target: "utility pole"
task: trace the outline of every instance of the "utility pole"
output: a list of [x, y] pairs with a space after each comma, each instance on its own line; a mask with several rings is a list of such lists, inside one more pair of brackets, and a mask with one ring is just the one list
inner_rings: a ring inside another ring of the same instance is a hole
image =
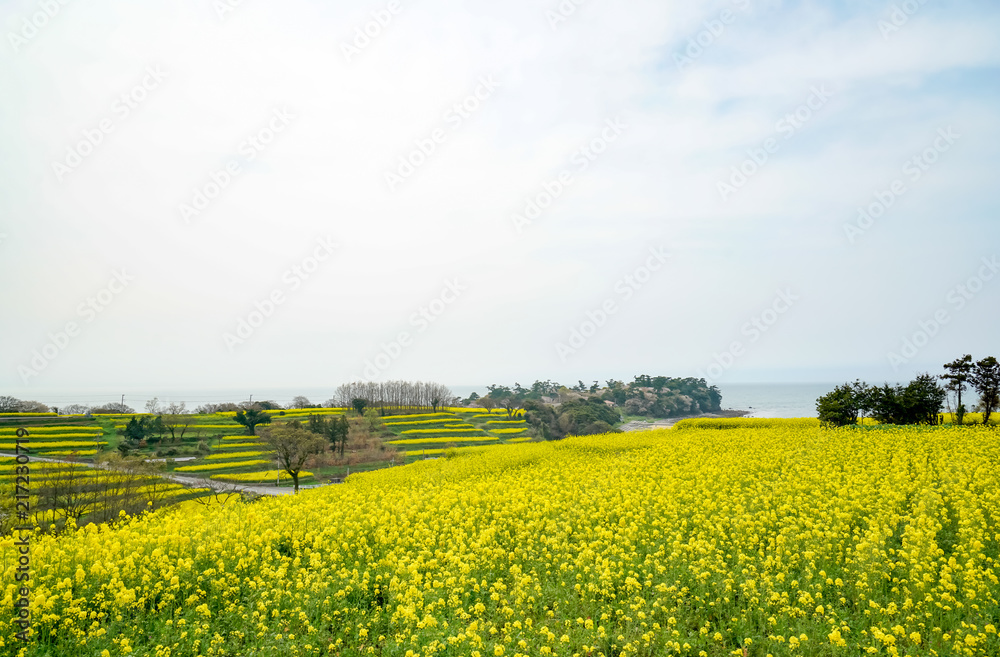
[[124, 403], [124, 394], [122, 394], [121, 401], [121, 409], [123, 413], [125, 408]]

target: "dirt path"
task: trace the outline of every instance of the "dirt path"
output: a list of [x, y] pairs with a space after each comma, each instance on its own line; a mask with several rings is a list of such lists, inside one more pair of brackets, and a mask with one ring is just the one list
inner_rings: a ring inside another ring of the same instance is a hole
[[[244, 491], [258, 495], [277, 496], [292, 494], [294, 489], [290, 488], [239, 484], [234, 482], [226, 482], [199, 477], [176, 475], [169, 472], [159, 475], [163, 478], [187, 486], [199, 488], [210, 488], [217, 491], [230, 492]], [[88, 462], [66, 460], [35, 456], [30, 456], [31, 462], [47, 462], [74, 464], [94, 468], [109, 469], [103, 466]], [[315, 484], [306, 486], [300, 486], [300, 490], [320, 487], [323, 484]], [[0, 452], [0, 458], [7, 457], [14, 458], [15, 454]]]

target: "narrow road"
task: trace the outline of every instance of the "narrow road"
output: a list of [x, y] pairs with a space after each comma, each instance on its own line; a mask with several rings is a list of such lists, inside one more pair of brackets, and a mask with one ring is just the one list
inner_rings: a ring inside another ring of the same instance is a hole
[[[236, 492], [245, 491], [257, 495], [278, 496], [292, 494], [294, 489], [266, 486], [245, 485], [233, 482], [231, 483], [198, 477], [175, 475], [171, 471], [158, 476], [190, 487], [207, 488], [223, 492]], [[90, 462], [74, 461], [29, 455], [32, 462], [47, 462], [72, 464], [101, 469], [110, 470], [110, 468]], [[300, 486], [300, 490], [322, 487], [322, 483], [305, 486]], [[0, 452], [0, 458], [8, 457], [12, 458], [17, 455], [4, 452]]]

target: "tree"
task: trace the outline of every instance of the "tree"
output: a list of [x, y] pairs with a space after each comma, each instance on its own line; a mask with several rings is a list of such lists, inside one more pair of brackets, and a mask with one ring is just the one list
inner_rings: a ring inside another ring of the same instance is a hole
[[928, 374], [921, 374], [904, 388], [900, 385], [892, 386], [886, 383], [880, 388], [871, 388], [871, 416], [881, 423], [901, 425], [910, 424], [936, 424], [938, 416], [946, 398], [946, 391], [938, 385], [936, 377]]
[[491, 395], [487, 395], [478, 399], [479, 405], [486, 410], [487, 414], [492, 413], [492, 410], [497, 407], [497, 402]]
[[903, 388], [899, 385], [891, 386], [887, 382], [880, 387], [873, 387], [870, 414], [875, 420], [882, 424], [904, 424], [903, 418], [904, 414], [902, 399]]
[[276, 426], [263, 429], [261, 436], [264, 441], [274, 452], [274, 459], [280, 468], [292, 477], [295, 493], [299, 491], [299, 475], [309, 457], [323, 452], [326, 447], [326, 441], [320, 436], [305, 429], [286, 426]]
[[18, 412], [21, 402], [21, 400], [11, 396], [0, 396], [0, 412], [7, 413]]
[[583, 435], [608, 433], [616, 430], [611, 427], [622, 418], [617, 410], [596, 396], [585, 400], [568, 400], [557, 407], [537, 400], [527, 399], [523, 404], [526, 422], [535, 429], [535, 434], [546, 440], [557, 439], [570, 435]]
[[51, 412], [50, 407], [38, 401], [28, 400], [30, 401], [21, 401], [18, 406], [17, 412], [26, 413], [46, 413]]
[[906, 424], [937, 424], [939, 415], [946, 399], [946, 392], [937, 382], [937, 377], [926, 373], [919, 375], [906, 386], [903, 395], [903, 402], [906, 413]]
[[242, 410], [241, 406], [229, 402], [216, 404], [210, 403], [198, 406], [193, 413], [198, 414], [213, 414], [223, 412], [234, 412]]
[[350, 426], [346, 416], [341, 415], [335, 418], [330, 418], [327, 435], [332, 445], [336, 450], [339, 444], [339, 456], [343, 457], [350, 430]]
[[127, 456], [130, 451], [140, 447], [143, 441], [150, 442], [154, 436], [162, 436], [165, 429], [162, 419], [158, 417], [154, 418], [147, 416], [139, 417], [133, 416], [127, 424], [118, 432], [123, 438], [117, 447], [123, 456]]
[[983, 424], [988, 424], [992, 411], [997, 408], [998, 397], [1000, 397], [1000, 364], [995, 357], [989, 356], [976, 363], [970, 375], [970, 381], [980, 397], [983, 413]]
[[717, 411], [721, 411], [721, 404], [722, 396], [721, 392], [717, 386], [713, 385], [708, 387], [707, 392], [710, 402], [710, 410]]
[[550, 396], [555, 395], [560, 385], [549, 380], [544, 381], [536, 380], [526, 392], [523, 396], [525, 399], [540, 400], [545, 396]]
[[607, 400], [612, 401], [619, 406], [624, 404], [628, 396], [628, 391], [623, 382], [618, 380], [611, 379], [606, 381], [607, 389], [603, 396]]
[[330, 430], [336, 434], [336, 437], [339, 442], [339, 454], [342, 459], [343, 457], [350, 430], [350, 425], [346, 416], [342, 415], [331, 421], [331, 422], [336, 424], [336, 428]]
[[1000, 395], [994, 395], [992, 401], [988, 405], [987, 403], [985, 398], [983, 398], [975, 405], [974, 410], [977, 412], [984, 414], [984, 422], [988, 422], [989, 418], [985, 417], [987, 406], [989, 405], [991, 415], [995, 411], [1000, 407]]
[[89, 477], [83, 468], [66, 467], [58, 469], [46, 482], [43, 496], [46, 497], [54, 520], [57, 513], [61, 513], [64, 519], [72, 518], [77, 521], [83, 516], [97, 510], [99, 502], [98, 489], [94, 484], [98, 484], [101, 477]]
[[23, 401], [14, 397], [13, 396], [0, 396], [0, 412], [7, 413], [12, 413], [16, 412], [25, 413], [47, 413], [52, 411], [47, 405], [37, 401]]
[[136, 412], [132, 407], [120, 402], [111, 402], [99, 407], [92, 408], [90, 413], [99, 414], [131, 414]]
[[863, 424], [866, 413], [870, 413], [872, 407], [873, 395], [873, 390], [867, 383], [857, 379], [852, 386], [859, 414], [859, 423]]
[[153, 399], [147, 401], [145, 405], [146, 412], [152, 414], [158, 414], [161, 412], [160, 408], [160, 404], [158, 398], [154, 397]]
[[501, 405], [508, 414], [508, 419], [512, 419], [516, 410], [520, 408], [521, 405], [517, 399], [512, 395], [508, 395], [501, 400]]
[[950, 363], [945, 363], [944, 368], [949, 371], [939, 377], [946, 381], [945, 388], [949, 391], [956, 393], [957, 398], [955, 416], [958, 424], [962, 425], [966, 409], [962, 402], [962, 393], [969, 385], [974, 366], [971, 355], [967, 354]]
[[817, 413], [820, 422], [826, 425], [838, 427], [857, 424], [859, 412], [858, 400], [854, 389], [850, 383], [836, 386], [834, 390], [818, 398], [816, 402]]
[[176, 443], [182, 440], [188, 428], [194, 423], [195, 419], [192, 415], [186, 413], [186, 406], [183, 402], [179, 404], [170, 404], [167, 408], [167, 412], [161, 416], [163, 425], [166, 431], [170, 433], [171, 441]]
[[374, 409], [369, 409], [364, 413], [365, 421], [366, 419], [370, 431], [374, 431], [383, 425], [383, 424], [380, 414]]
[[364, 414], [364, 410], [367, 405], [367, 400], [363, 398], [355, 398], [351, 400], [351, 405], [358, 414], [360, 416]]
[[340, 415], [333, 417], [325, 417], [311, 414], [308, 418], [306, 429], [311, 432], [324, 437], [330, 444], [332, 449], [336, 454], [339, 444], [339, 452], [342, 457], [349, 433], [350, 426], [346, 416]]
[[292, 402], [289, 406], [290, 409], [305, 409], [314, 407], [314, 405], [309, 401], [307, 397], [299, 395], [293, 398]]
[[255, 430], [257, 426], [262, 425], [270, 424], [272, 416], [257, 408], [250, 408], [245, 410], [241, 410], [236, 413], [235, 421], [247, 428], [247, 435], [256, 435]]

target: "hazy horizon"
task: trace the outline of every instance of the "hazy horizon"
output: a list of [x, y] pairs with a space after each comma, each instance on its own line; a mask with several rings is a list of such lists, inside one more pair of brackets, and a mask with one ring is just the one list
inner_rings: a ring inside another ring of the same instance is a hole
[[[54, 407], [65, 407], [72, 404], [91, 406], [123, 401], [137, 412], [144, 412], [146, 401], [157, 398], [161, 405], [185, 402], [188, 412], [192, 412], [200, 405], [226, 402], [237, 403], [249, 401], [272, 401], [284, 406], [289, 405], [295, 396], [304, 395], [312, 404], [322, 404], [334, 394], [333, 389], [319, 388], [255, 388], [257, 389], [179, 390], [158, 390], [102, 391], [95, 393], [84, 393], [74, 390], [53, 391], [33, 399]], [[815, 400], [842, 382], [783, 383], [720, 383], [719, 387], [722, 395], [722, 409], [748, 411], [753, 417], [815, 417]], [[486, 394], [486, 385], [448, 386], [461, 400], [473, 393]], [[967, 390], [964, 395], [965, 404], [971, 409], [979, 399], [973, 390]], [[573, 385], [570, 381], [561, 383]]]
[[87, 4], [0, 0], [0, 88], [5, 89], [0, 111], [0, 394], [43, 401], [47, 390], [78, 396], [135, 391], [327, 389], [360, 378], [502, 383], [626, 379], [638, 374], [704, 377], [711, 383], [902, 382], [968, 353], [978, 359], [996, 353], [1000, 227], [994, 178], [1000, 151], [1000, 6], [986, 1], [917, 3], [636, 0], [628, 4], [376, 0], [352, 6], [293, 0], [279, 6], [229, 0], [152, 6], [113, 0]]

